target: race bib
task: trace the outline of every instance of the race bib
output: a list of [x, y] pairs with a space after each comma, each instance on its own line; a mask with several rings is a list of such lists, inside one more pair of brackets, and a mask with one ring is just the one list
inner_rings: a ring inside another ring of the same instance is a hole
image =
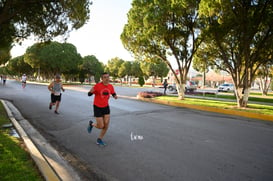
[[60, 94], [61, 93], [57, 92], [53, 94], [56, 96], [60, 96]]

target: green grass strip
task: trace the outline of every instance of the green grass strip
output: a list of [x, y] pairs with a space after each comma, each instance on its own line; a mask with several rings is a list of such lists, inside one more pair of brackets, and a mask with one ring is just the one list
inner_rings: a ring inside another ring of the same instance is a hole
[[[254, 94], [253, 95], [251, 94], [250, 98], [249, 96], [249, 101], [262, 102], [269, 103], [273, 103], [273, 98], [271, 96], [267, 96], [265, 97], [260, 95]], [[199, 96], [207, 97], [214, 98], [228, 99], [236, 101], [236, 99], [235, 95], [228, 94], [224, 94], [223, 93], [216, 95], [208, 94], [204, 94], [204, 96], [201, 93]]]
[[[13, 137], [9, 136], [8, 131], [8, 129], [2, 129], [1, 127], [0, 134], [0, 180], [3, 181], [43, 181], [43, 179], [40, 174], [29, 154], [23, 148], [23, 147], [19, 145], [22, 144], [21, 140]], [[4, 108], [0, 101], [0, 127], [4, 124], [10, 123]]]
[[215, 100], [211, 100], [199, 98], [185, 98], [184, 100], [180, 100], [176, 97], [178, 96], [159, 96], [161, 97], [156, 97], [156, 99], [180, 103], [195, 105], [203, 106], [207, 106], [225, 109], [238, 110], [240, 111], [251, 112], [268, 115], [273, 115], [273, 106], [268, 105], [252, 104], [248, 104], [248, 107], [246, 108], [238, 108], [236, 102], [225, 101]]

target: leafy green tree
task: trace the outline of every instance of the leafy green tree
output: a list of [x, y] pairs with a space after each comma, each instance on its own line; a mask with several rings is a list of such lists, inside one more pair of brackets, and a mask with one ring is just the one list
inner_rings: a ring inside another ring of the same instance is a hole
[[206, 74], [209, 70], [210, 68], [214, 69], [214, 62], [216, 57], [214, 57], [215, 53], [213, 52], [211, 52], [211, 50], [208, 46], [210, 45], [202, 42], [195, 54], [193, 59], [193, 63], [192, 66], [195, 70], [199, 72], [203, 72], [203, 77], [202, 75], [203, 81], [203, 87], [205, 87], [206, 83]]
[[33, 68], [35, 68], [40, 71], [41, 75], [45, 77], [46, 78], [50, 78], [54, 76], [54, 74], [58, 73], [62, 73], [65, 77], [69, 77], [72, 73], [77, 74], [78, 72], [78, 67], [81, 62], [81, 57], [79, 53], [77, 53], [77, 50], [75, 46], [69, 43], [49, 42], [45, 43], [37, 43], [32, 46], [27, 48], [24, 58], [25, 62], [29, 64]]
[[156, 64], [155, 68], [156, 76], [161, 78], [161, 82], [163, 82], [163, 78], [167, 76], [169, 71], [169, 69], [165, 62], [161, 62], [158, 64]]
[[[166, 63], [175, 76], [175, 78], [178, 88], [178, 94], [180, 99], [184, 99], [185, 86], [188, 72], [192, 62], [193, 56], [201, 42], [199, 37], [200, 33], [200, 28], [199, 30], [200, 23], [198, 17], [198, 12], [199, 0], [195, 1], [191, 0], [163, 0], [151, 1], [133, 0], [132, 7], [128, 13], [128, 21], [123, 30], [121, 35], [121, 39], [125, 48], [132, 52], [141, 60], [154, 59], [159, 59]], [[172, 61], [174, 61], [179, 70], [180, 76], [177, 76], [173, 67]]]
[[259, 86], [261, 90], [263, 95], [265, 96], [267, 95], [270, 88], [271, 82], [272, 84], [273, 72], [273, 60], [272, 60], [266, 64], [260, 66], [257, 72], [257, 77], [259, 81]]
[[[144, 75], [141, 69], [140, 62], [136, 60], [134, 62], [133, 60], [131, 67], [131, 71], [132, 77], [136, 77], [138, 78], [142, 77], [143, 79], [143, 75]], [[143, 80], [144, 82], [142, 86], [145, 84], [144, 78]]]
[[119, 78], [119, 74], [118, 76], [119, 70], [120, 68], [124, 61], [124, 60], [121, 59], [117, 57], [113, 58], [107, 62], [105, 69], [105, 71], [109, 73], [114, 79]]
[[96, 71], [95, 78], [95, 82], [98, 83], [99, 82], [101, 78], [101, 74], [97, 72]]
[[81, 84], [83, 84], [85, 80], [85, 75], [83, 71], [79, 70], [79, 80]]
[[55, 56], [55, 59], [52, 57], [55, 62], [63, 62], [59, 65], [61, 66], [60, 72], [65, 76], [66, 80], [72, 79], [70, 80], [72, 80], [77, 77], [79, 70], [78, 68], [82, 58], [80, 54], [77, 52], [77, 48], [72, 44], [68, 43], [62, 43], [61, 46], [61, 53], [57, 54], [56, 53], [57, 58], [57, 60]]
[[143, 86], [145, 83], [143, 76], [141, 76], [140, 78], [139, 76], [138, 83], [141, 87], [143, 87]]
[[5, 63], [11, 58], [10, 53], [11, 47], [12, 49], [11, 42], [13, 40], [2, 40], [1, 42], [1, 37], [5, 37], [4, 32], [1, 32], [0, 30], [0, 65]]
[[42, 49], [45, 45], [45, 43], [36, 43], [30, 47], [28, 47], [25, 54], [24, 55], [25, 61], [30, 65], [31, 65], [32, 68], [38, 68], [44, 65], [41, 64], [43, 63], [41, 59], [41, 55]]
[[160, 77], [162, 83], [163, 77], [166, 77], [169, 71], [169, 69], [166, 65], [165, 62], [160, 62], [156, 63], [149, 61], [150, 62], [146, 61], [145, 62], [141, 62], [140, 66], [141, 66], [142, 71], [145, 77], [148, 78], [152, 76], [153, 78], [153, 83], [155, 83], [155, 79], [158, 77]]
[[147, 79], [152, 76], [154, 77], [155, 75], [155, 64], [147, 61], [142, 61], [140, 64], [141, 69], [143, 73], [145, 79]]
[[[50, 40], [54, 37], [61, 35], [67, 37], [68, 33], [74, 29], [77, 29], [81, 27], [88, 21], [90, 12], [89, 8], [92, 3], [90, 0], [79, 0], [75, 1], [65, 0], [44, 0], [40, 1], [30, 0], [0, 0], [0, 51], [5, 50], [6, 56], [9, 52], [13, 43], [20, 41], [32, 35], [40, 39], [45, 40]], [[2, 59], [2, 52], [0, 58], [0, 64], [5, 62], [8, 60], [6, 58]]]
[[0, 75], [12, 75], [12, 71], [11, 73], [6, 66], [4, 67], [0, 67]]
[[[129, 82], [129, 80], [132, 75], [132, 62], [128, 61], [124, 61], [121, 65], [120, 69], [119, 67], [118, 76], [121, 78], [127, 77], [125, 78], [127, 78], [127, 82]], [[121, 82], [122, 84], [122, 81]]]
[[8, 69], [11, 74], [20, 76], [20, 75], [24, 74], [24, 73], [28, 75], [32, 75], [34, 73], [34, 69], [32, 69], [32, 68], [29, 64], [25, 63], [24, 58], [24, 56], [20, 56], [16, 57], [8, 61], [7, 69]]
[[204, 35], [206, 35], [206, 43], [210, 44], [211, 51], [216, 52], [215, 58], [217, 57], [215, 64], [220, 69], [227, 71], [232, 77], [235, 87], [235, 92], [238, 107], [247, 107], [250, 87], [255, 77], [255, 75], [260, 65], [265, 64], [268, 60], [270, 55], [266, 51], [272, 50], [273, 38], [273, 28], [272, 24], [273, 20], [273, 5], [272, 0], [254, 1], [256, 0], [234, 0], [236, 1], [224, 0], [220, 1], [214, 0], [202, 0], [200, 4], [200, 8], [199, 12], [200, 16], [205, 22]]
[[132, 76], [136, 77], [140, 77], [143, 76], [143, 73], [140, 66], [140, 62], [135, 60], [136, 61], [133, 61], [131, 66]]
[[80, 70], [84, 75], [85, 78], [87, 75], [89, 79], [92, 75], [93, 76], [95, 77], [95, 82], [98, 82], [98, 80], [97, 80], [95, 75], [101, 75], [101, 72], [102, 74], [104, 68], [102, 63], [100, 62], [99, 61], [94, 55], [90, 55], [83, 57], [83, 60], [81, 65], [80, 66]]

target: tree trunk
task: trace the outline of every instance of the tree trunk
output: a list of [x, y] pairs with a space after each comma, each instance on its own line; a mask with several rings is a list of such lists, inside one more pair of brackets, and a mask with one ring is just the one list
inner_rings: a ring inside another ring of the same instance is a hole
[[260, 90], [262, 91], [262, 95], [265, 96], [267, 96], [269, 88], [270, 88], [271, 80], [271, 79], [267, 77], [263, 78], [265, 77], [261, 78], [260, 77], [259, 82]]
[[235, 93], [237, 100], [237, 107], [241, 108], [243, 107], [247, 107], [250, 90], [250, 87], [248, 87], [244, 89], [243, 88], [239, 88], [235, 89]]
[[243, 100], [241, 107], [247, 107], [249, 95], [250, 95], [250, 87], [248, 87], [244, 89]]
[[176, 84], [176, 88], [178, 93], [178, 99], [180, 100], [184, 100], [185, 96], [185, 84]]
[[132, 84], [131, 80], [132, 80], [131, 76], [129, 76], [129, 85], [131, 88]]
[[152, 87], [155, 87], [156, 77], [157, 76], [153, 76], [152, 85]]
[[203, 83], [202, 87], [205, 88], [206, 82], [206, 72], [204, 70], [203, 75]]
[[267, 90], [263, 90], [262, 92], [262, 96], [267, 96], [268, 91]]

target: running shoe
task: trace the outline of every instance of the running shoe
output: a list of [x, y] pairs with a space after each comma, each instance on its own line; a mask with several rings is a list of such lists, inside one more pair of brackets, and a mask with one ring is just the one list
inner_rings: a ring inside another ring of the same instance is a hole
[[51, 111], [52, 107], [51, 102], [49, 105], [49, 108]]
[[98, 138], [97, 141], [97, 145], [107, 146], [105, 145], [107, 144], [103, 142], [102, 139]]
[[93, 121], [91, 120], [90, 119], [89, 124], [87, 129], [88, 133], [91, 133], [93, 127], [92, 123], [93, 125]]
[[54, 112], [55, 114], [59, 114], [59, 112], [55, 110]]

